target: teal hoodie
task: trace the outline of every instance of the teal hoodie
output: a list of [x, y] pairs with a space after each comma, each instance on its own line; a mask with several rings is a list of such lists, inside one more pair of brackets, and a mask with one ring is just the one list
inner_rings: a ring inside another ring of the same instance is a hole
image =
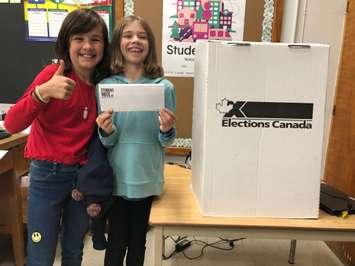
[[[154, 195], [160, 195], [163, 187], [164, 153], [164, 147], [172, 143], [176, 135], [175, 128], [166, 133], [161, 133], [159, 127], [158, 112], [150, 111], [142, 112], [118, 112], [113, 114], [113, 123], [115, 127], [114, 132], [108, 136], [99, 135], [104, 146], [108, 147], [108, 157], [113, 169], [115, 177], [114, 184], [113, 195], [122, 196], [126, 198], [133, 199], [143, 198]], [[169, 109], [175, 113], [175, 89], [172, 83], [166, 79], [162, 78], [152, 79], [144, 77], [133, 83], [137, 84], [164, 84], [165, 107]], [[126, 84], [131, 83], [123, 75], [115, 75], [101, 81], [100, 84]]]

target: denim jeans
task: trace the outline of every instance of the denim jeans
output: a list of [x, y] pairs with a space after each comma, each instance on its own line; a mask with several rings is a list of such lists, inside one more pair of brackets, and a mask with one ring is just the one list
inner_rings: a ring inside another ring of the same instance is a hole
[[61, 235], [62, 259], [62, 266], [81, 266], [83, 250], [83, 240], [88, 228], [88, 217], [84, 206], [81, 201], [74, 201], [71, 197], [72, 188], [77, 176], [78, 166], [70, 166], [46, 161], [34, 160], [30, 164], [30, 181], [28, 207], [28, 226], [27, 261], [26, 266], [52, 266], [54, 261], [59, 232]]

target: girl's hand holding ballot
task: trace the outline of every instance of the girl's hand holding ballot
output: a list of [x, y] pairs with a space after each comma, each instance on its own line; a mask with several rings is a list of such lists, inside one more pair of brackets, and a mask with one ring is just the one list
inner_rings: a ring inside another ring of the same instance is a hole
[[159, 119], [160, 127], [160, 131], [164, 133], [169, 131], [174, 125], [176, 121], [176, 118], [173, 112], [166, 108], [162, 108], [159, 112]]
[[96, 121], [98, 126], [108, 135], [110, 135], [113, 131], [114, 130], [112, 120], [113, 110], [111, 109], [107, 110], [109, 111], [105, 111], [100, 114], [97, 118]]

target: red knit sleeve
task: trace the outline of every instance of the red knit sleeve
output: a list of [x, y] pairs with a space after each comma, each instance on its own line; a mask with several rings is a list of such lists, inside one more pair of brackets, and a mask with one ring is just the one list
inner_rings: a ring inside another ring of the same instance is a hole
[[10, 108], [5, 117], [4, 126], [8, 132], [12, 133], [16, 133], [21, 131], [25, 129], [30, 126], [33, 121], [38, 115], [38, 114], [46, 108], [46, 104], [40, 103], [34, 100], [31, 95], [35, 87], [49, 80], [53, 75], [57, 68], [56, 64], [47, 66], [38, 74], [22, 96], [14, 106]]

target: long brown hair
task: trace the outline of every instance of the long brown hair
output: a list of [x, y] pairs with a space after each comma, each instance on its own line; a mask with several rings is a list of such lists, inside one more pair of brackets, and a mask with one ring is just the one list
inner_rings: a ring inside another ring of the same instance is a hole
[[148, 23], [142, 18], [138, 16], [128, 16], [123, 18], [121, 22], [114, 29], [110, 45], [111, 59], [110, 67], [113, 74], [120, 74], [124, 72], [125, 59], [124, 59], [120, 48], [121, 44], [122, 36], [124, 28], [129, 24], [136, 21], [140, 24], [145, 31], [147, 35], [148, 40], [149, 48], [148, 54], [143, 63], [144, 67], [144, 76], [151, 78], [155, 78], [160, 77], [164, 75], [163, 69], [158, 63], [156, 51], [155, 38], [152, 30]]
[[109, 47], [108, 32], [106, 24], [102, 18], [98, 13], [93, 10], [89, 9], [78, 9], [69, 13], [64, 20], [60, 29], [55, 47], [55, 51], [59, 59], [64, 60], [65, 64], [65, 68], [64, 73], [67, 74], [73, 70], [73, 66], [70, 57], [69, 52], [70, 40], [73, 35], [86, 33], [90, 31], [99, 25], [102, 30], [104, 44], [104, 48], [103, 57], [99, 63], [96, 67], [91, 78], [91, 82], [95, 84], [101, 80], [109, 75]]

